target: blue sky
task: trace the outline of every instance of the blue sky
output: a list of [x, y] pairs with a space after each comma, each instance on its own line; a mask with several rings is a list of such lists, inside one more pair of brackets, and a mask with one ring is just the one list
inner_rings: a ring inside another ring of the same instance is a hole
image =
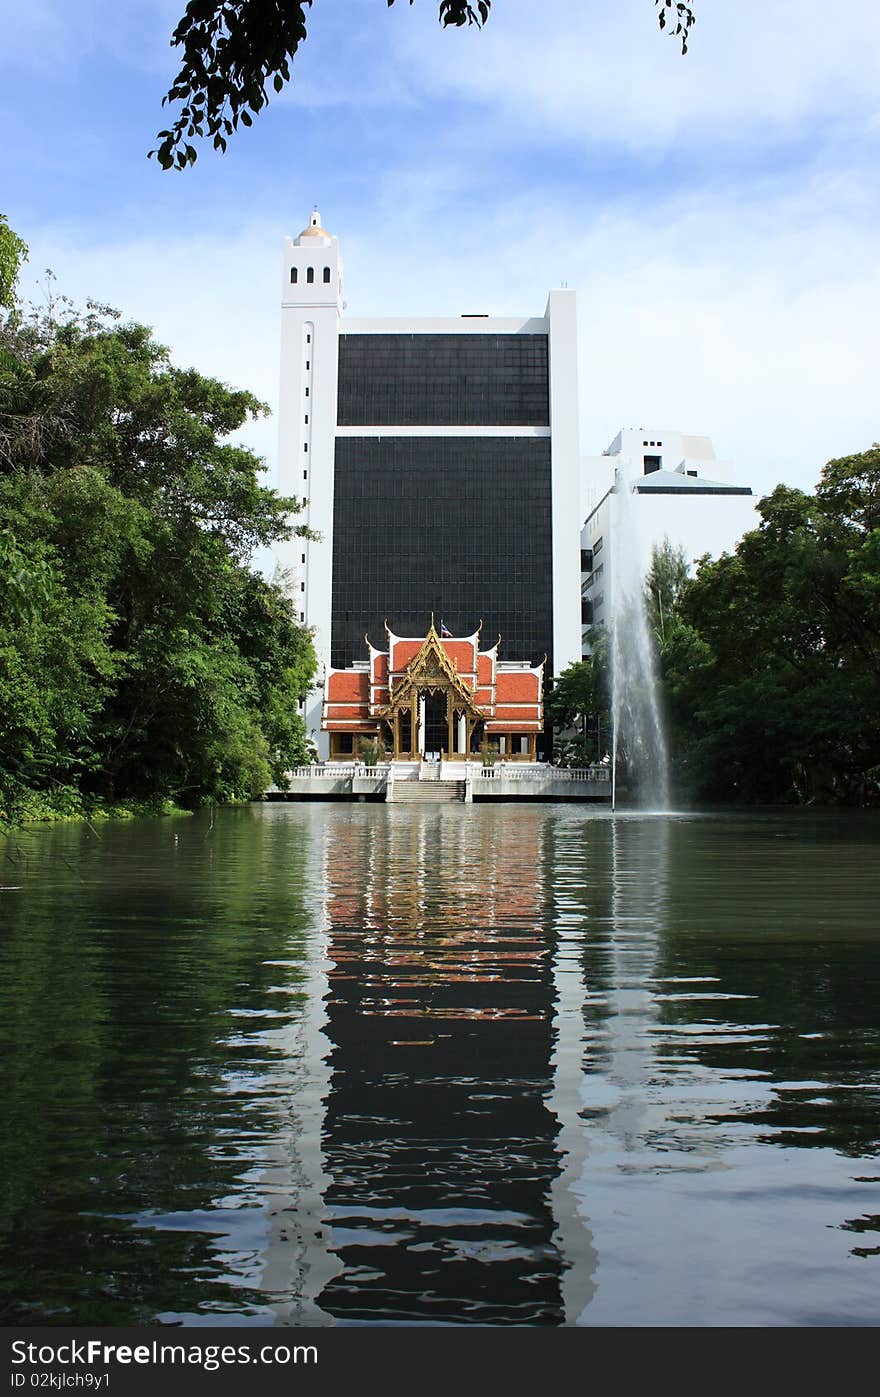
[[[833, 10], [818, 0], [768, 0], [757, 10], [732, 0], [694, 0], [699, 19], [687, 57], [657, 31], [652, 0], [497, 0], [485, 31], [442, 31], [435, 0], [386, 7], [384, 0], [316, 0], [293, 85], [218, 159], [206, 147], [186, 175], [163, 173], [144, 157], [165, 117], [159, 103], [176, 69], [168, 39], [184, 0], [0, 0], [0, 208], [32, 248], [24, 289], [37, 296], [43, 268], [52, 266], [62, 291], [111, 303], [153, 327], [178, 359], [277, 401], [279, 258], [283, 235], [297, 233], [317, 202], [326, 226], [341, 237], [349, 314], [541, 313], [549, 287], [565, 282], [579, 292], [582, 449], [599, 453], [621, 426], [648, 425], [709, 434], [738, 477], [764, 492], [780, 480], [811, 489], [826, 458], [867, 448], [877, 438], [880, 377], [880, 9], [875, 0], [854, 0]], [[269, 420], [250, 429], [248, 439], [274, 464], [276, 426]]]

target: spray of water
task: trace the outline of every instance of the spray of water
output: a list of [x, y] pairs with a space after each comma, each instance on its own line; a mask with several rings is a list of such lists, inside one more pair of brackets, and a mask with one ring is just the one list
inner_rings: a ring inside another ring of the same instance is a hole
[[610, 534], [609, 621], [614, 773], [624, 772], [640, 806], [661, 810], [669, 809], [668, 755], [660, 711], [655, 653], [646, 616], [638, 534], [638, 504], [636, 494], [617, 472], [610, 502]]

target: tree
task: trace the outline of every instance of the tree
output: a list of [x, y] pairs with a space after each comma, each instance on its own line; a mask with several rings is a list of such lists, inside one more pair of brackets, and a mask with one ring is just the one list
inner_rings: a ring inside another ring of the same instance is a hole
[[682, 586], [677, 621], [667, 633], [662, 656], [677, 761], [698, 795], [761, 801], [828, 799], [859, 803], [876, 790], [876, 769], [880, 763], [880, 530], [876, 526], [880, 481], [880, 447], [827, 463], [814, 496], [781, 485], [760, 502], [761, 527], [745, 535], [732, 556], [701, 560], [696, 577]]
[[[291, 77], [291, 65], [307, 36], [306, 12], [313, 0], [190, 0], [172, 35], [171, 44], [183, 50], [182, 65], [162, 103], [183, 103], [173, 124], [158, 134], [159, 146], [152, 152], [163, 169], [185, 169], [198, 159], [193, 139], [211, 139], [214, 149], [223, 152], [240, 123], [249, 128], [257, 114], [269, 103], [268, 84], [279, 93]], [[482, 25], [488, 20], [492, 0], [439, 0], [439, 22], [444, 26]], [[655, 0], [660, 28], [680, 38], [682, 54], [687, 52], [688, 37], [696, 18], [692, 8], [679, 0]], [[540, 22], [540, 0], [534, 0], [536, 24]]]
[[[0, 312], [11, 312], [14, 304], [15, 289], [21, 265], [28, 255], [27, 246], [9, 226], [5, 215], [0, 214]], [[20, 365], [6, 344], [0, 341], [0, 375], [15, 377], [20, 371]], [[2, 314], [0, 318], [0, 329], [5, 330], [10, 314]]]
[[27, 258], [28, 248], [22, 240], [9, 226], [5, 215], [0, 214], [0, 308], [10, 308], [13, 303], [15, 288], [21, 264]]
[[266, 410], [253, 396], [173, 365], [147, 329], [92, 311], [60, 323], [44, 316], [3, 331], [24, 373], [0, 378], [0, 714], [0, 811], [13, 818], [42, 803], [67, 808], [85, 802], [173, 799], [184, 806], [259, 793], [308, 755], [299, 705], [315, 670], [314, 649], [283, 591], [250, 570], [253, 551], [289, 534], [297, 501], [282, 498], [258, 483], [262, 465], [250, 451], [227, 441], [246, 419]]
[[546, 712], [558, 734], [574, 728], [578, 733], [577, 739], [557, 742], [557, 758], [563, 764], [579, 764], [601, 757], [602, 730], [611, 731], [608, 715], [607, 640], [603, 630], [596, 628], [591, 633], [592, 653], [587, 659], [569, 665], [556, 677], [546, 703]]
[[683, 548], [672, 544], [666, 536], [661, 546], [656, 544], [652, 550], [651, 562], [644, 584], [645, 600], [648, 619], [656, 637], [658, 645], [662, 647], [677, 615], [681, 594], [688, 577], [688, 564]]

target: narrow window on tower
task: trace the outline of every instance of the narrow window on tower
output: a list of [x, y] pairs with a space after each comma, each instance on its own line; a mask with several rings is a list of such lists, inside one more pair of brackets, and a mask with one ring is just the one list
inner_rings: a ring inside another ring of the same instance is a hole
[[325, 266], [323, 272], [323, 280], [325, 284], [329, 284], [331, 280], [331, 270], [329, 266]]
[[305, 367], [307, 371], [310, 369], [310, 361], [308, 360], [306, 361], [305, 362]]
[[311, 343], [311, 335], [307, 333], [306, 339], [306, 343], [309, 344]]
[[306, 414], [304, 416], [304, 420], [305, 424], [308, 424], [309, 420], [309, 416], [310, 415]]
[[308, 479], [308, 471], [304, 469], [303, 474], [303, 479], [306, 480]]
[[292, 267], [290, 270], [290, 284], [296, 284], [298, 279], [298, 272], [296, 267]]
[[308, 386], [306, 386], [305, 391], [305, 395], [307, 398], [310, 394], [310, 391]]
[[307, 283], [311, 284], [314, 283], [314, 268], [310, 266], [307, 270], [306, 277]]
[[308, 443], [304, 443], [304, 452], [308, 452]]

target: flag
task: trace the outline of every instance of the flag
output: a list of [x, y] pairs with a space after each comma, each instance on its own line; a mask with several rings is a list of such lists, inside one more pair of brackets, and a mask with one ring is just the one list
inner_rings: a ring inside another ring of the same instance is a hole
[[452, 633], [443, 621], [441, 620], [440, 634], [441, 638], [452, 638]]

